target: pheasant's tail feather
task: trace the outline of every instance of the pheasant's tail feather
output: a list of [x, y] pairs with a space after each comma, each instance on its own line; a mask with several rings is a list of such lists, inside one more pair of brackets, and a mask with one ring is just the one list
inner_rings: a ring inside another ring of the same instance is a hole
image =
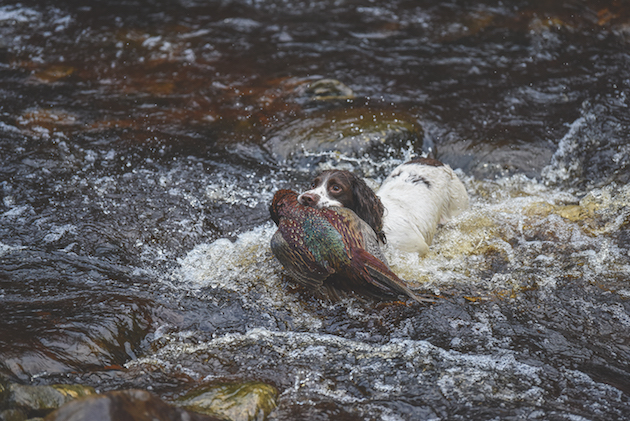
[[334, 303], [339, 301], [347, 295], [342, 290], [338, 289], [333, 285], [326, 283], [320, 288], [320, 292], [322, 292], [326, 299]]
[[318, 290], [323, 284], [325, 277], [320, 277], [313, 274], [307, 275], [298, 270], [285, 266], [285, 269], [287, 273], [294, 281], [303, 286], [311, 290]]
[[430, 298], [420, 297], [408, 288], [401, 279], [397, 277], [395, 278], [392, 277], [393, 272], [385, 273], [379, 268], [366, 264], [367, 271], [372, 277], [374, 279], [388, 288], [396, 292], [404, 294], [408, 296], [419, 303], [433, 303], [437, 300]]
[[405, 285], [404, 281], [403, 281], [382, 262], [364, 250], [358, 250], [359, 253], [366, 269], [372, 279], [367, 279], [371, 284], [385, 291], [389, 290], [393, 292], [401, 293], [406, 295], [420, 303], [427, 302], [434, 302], [434, 300], [419, 297]]

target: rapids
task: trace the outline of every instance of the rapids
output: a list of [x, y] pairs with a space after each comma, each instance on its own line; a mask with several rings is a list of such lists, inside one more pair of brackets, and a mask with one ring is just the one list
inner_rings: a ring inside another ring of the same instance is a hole
[[[204, 384], [260, 382], [274, 386], [280, 393], [271, 420], [319, 420], [520, 419], [595, 420], [630, 419], [630, 109], [630, 7], [622, 2], [448, 1], [438, 2], [182, 0], [165, 2], [120, 0], [44, 5], [34, 1], [3, 2], [0, 14], [0, 377], [24, 384], [81, 383], [102, 391], [141, 387], [171, 402]], [[439, 294], [444, 298], [430, 305], [346, 298], [336, 303], [320, 300], [290, 282], [268, 247], [275, 229], [266, 208], [278, 188], [304, 189], [319, 169], [344, 168], [361, 174], [375, 190], [393, 168], [411, 157], [430, 153], [456, 168], [471, 197], [471, 208], [439, 229], [427, 257], [386, 250], [391, 267], [415, 289]], [[328, 79], [321, 92], [309, 87]]]

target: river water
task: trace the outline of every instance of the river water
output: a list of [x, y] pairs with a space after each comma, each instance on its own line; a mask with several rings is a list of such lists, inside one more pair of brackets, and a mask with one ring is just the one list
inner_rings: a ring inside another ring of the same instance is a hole
[[[270, 420], [324, 420], [509, 419], [582, 420], [630, 419], [630, 98], [630, 5], [617, 1], [510, 1], [496, 2], [224, 0], [56, 2], [50, 7], [31, 0], [0, 4], [0, 374], [25, 384], [82, 383], [104, 390], [144, 387], [169, 400], [208, 383], [262, 381], [279, 389], [278, 405]], [[381, 303], [351, 297], [335, 303], [319, 300], [289, 282], [267, 246], [274, 230], [266, 208], [278, 188], [304, 189], [317, 171], [331, 167], [355, 170], [377, 188], [391, 169], [408, 158], [431, 152], [457, 170], [471, 197], [471, 209], [439, 229], [430, 253], [424, 257], [387, 251], [392, 268], [417, 289], [441, 294], [445, 298], [432, 305]], [[322, 79], [335, 79], [338, 99], [320, 98], [307, 87]]]

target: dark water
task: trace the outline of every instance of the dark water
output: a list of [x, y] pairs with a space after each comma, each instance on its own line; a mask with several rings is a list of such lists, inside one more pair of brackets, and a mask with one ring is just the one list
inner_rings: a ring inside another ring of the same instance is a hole
[[[259, 1], [103, 2], [57, 2], [51, 7], [28, 1], [0, 4], [0, 373], [16, 381], [32, 384], [85, 382], [103, 391], [130, 387], [149, 388], [169, 400], [208, 382], [260, 380], [279, 388], [279, 405], [270, 419], [531, 419], [588, 420], [630, 419], [630, 170], [630, 5], [619, 1], [390, 2], [332, 1], [294, 2], [263, 0]], [[430, 306], [390, 304], [350, 299], [334, 304], [317, 300], [288, 282], [267, 247], [273, 231], [266, 208], [274, 192], [282, 186], [301, 190], [319, 169], [332, 166], [352, 169], [369, 178], [375, 187], [402, 160], [431, 151], [458, 170], [471, 196], [471, 209], [440, 229], [430, 254], [424, 258], [390, 252], [391, 266], [414, 286], [445, 294], [446, 300]], [[353, 98], [319, 102], [306, 87], [322, 78], [337, 79], [353, 91]]]

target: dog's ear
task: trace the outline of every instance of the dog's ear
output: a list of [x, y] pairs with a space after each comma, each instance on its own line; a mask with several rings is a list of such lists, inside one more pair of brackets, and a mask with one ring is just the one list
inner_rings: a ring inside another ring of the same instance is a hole
[[383, 227], [383, 221], [384, 207], [377, 195], [374, 192], [361, 178], [355, 177], [352, 184], [355, 213], [362, 219], [372, 227], [382, 241], [385, 242], [385, 237], [382, 231]]

